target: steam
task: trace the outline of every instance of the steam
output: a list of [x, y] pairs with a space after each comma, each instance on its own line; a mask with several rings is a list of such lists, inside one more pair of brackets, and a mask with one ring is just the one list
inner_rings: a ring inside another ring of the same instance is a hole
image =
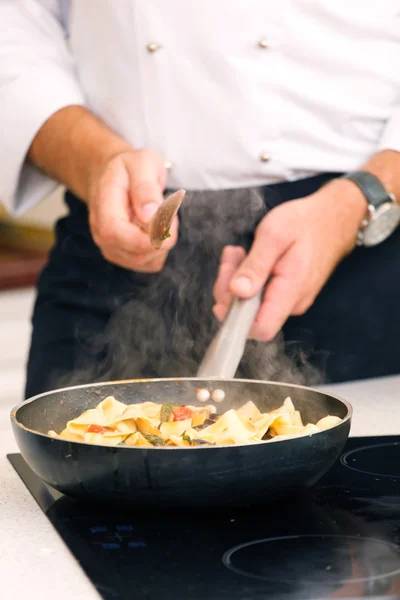
[[[105, 331], [89, 336], [81, 329], [76, 332], [83, 355], [74, 373], [54, 374], [52, 388], [101, 381], [148, 377], [194, 377], [205, 350], [219, 326], [212, 313], [213, 300], [212, 291], [222, 250], [227, 244], [250, 246], [253, 231], [267, 211], [264, 199], [257, 190], [188, 192], [180, 211], [180, 239], [176, 248], [171, 252], [166, 265], [160, 274], [152, 275], [125, 272], [125, 280], [121, 292], [116, 289], [115, 311]], [[321, 374], [309, 364], [306, 352], [287, 348], [281, 335], [271, 343], [249, 341], [237, 377], [313, 385], [322, 382]]]

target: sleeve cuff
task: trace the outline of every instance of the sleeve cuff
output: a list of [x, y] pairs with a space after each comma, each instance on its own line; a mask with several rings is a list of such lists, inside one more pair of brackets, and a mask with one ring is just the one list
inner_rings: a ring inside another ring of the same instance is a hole
[[25, 160], [30, 146], [36, 134], [44, 123], [57, 111], [67, 106], [85, 104], [84, 96], [69, 66], [65, 67], [49, 60], [42, 62], [4, 88], [0, 97], [0, 119], [2, 132], [1, 157], [0, 199], [10, 214], [19, 215], [35, 205], [59, 185]]

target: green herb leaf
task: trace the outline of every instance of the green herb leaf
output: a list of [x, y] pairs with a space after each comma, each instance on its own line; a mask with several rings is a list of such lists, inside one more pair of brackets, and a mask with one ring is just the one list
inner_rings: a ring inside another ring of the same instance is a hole
[[145, 439], [149, 442], [154, 445], [165, 445], [165, 440], [162, 438], [158, 436], [154, 435], [142, 434]]
[[164, 241], [165, 240], [169, 238], [170, 236], [171, 238], [170, 230], [168, 229], [160, 238], [160, 240]]
[[161, 406], [160, 417], [160, 424], [165, 423], [163, 422], [168, 422], [173, 411], [173, 405], [171, 404], [164, 404]]
[[185, 441], [189, 441], [187, 442], [191, 443], [191, 437], [190, 439], [189, 435], [185, 434], [182, 437], [182, 439]]

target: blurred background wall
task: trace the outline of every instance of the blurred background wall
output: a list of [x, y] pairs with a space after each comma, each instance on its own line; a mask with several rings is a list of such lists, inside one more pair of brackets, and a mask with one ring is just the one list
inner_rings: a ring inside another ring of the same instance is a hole
[[63, 202], [63, 190], [61, 186], [38, 206], [18, 220], [11, 217], [0, 203], [0, 391], [0, 408], [11, 408], [23, 399], [23, 391], [25, 379], [25, 365], [29, 344], [31, 326], [30, 320], [35, 294], [34, 288], [37, 277], [46, 262], [48, 252], [53, 242], [53, 228], [56, 220], [65, 214]]

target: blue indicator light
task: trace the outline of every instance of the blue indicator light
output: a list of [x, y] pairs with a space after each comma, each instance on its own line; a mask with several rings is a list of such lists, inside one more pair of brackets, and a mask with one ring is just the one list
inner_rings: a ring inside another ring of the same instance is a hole
[[109, 529], [105, 526], [94, 526], [96, 527], [90, 527], [91, 533], [106, 533], [108, 530]]
[[126, 525], [116, 525], [116, 530], [120, 532], [128, 532], [133, 531], [133, 529], [132, 525], [128, 525], [130, 524]]
[[120, 544], [116, 543], [102, 543], [101, 545], [104, 550], [109, 550], [120, 549]]
[[146, 546], [145, 542], [141, 541], [130, 541], [132, 542], [128, 542], [128, 547], [131, 548], [136, 549], [141, 548], [145, 548]]

